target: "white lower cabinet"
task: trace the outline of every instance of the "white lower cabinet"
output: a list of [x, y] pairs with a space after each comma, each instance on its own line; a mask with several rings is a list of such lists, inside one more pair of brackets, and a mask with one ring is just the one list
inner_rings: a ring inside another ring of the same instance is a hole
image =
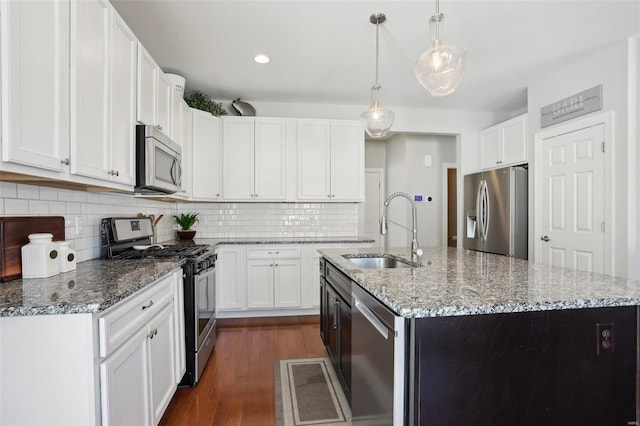
[[272, 316], [287, 315], [309, 315], [318, 313], [320, 304], [319, 259], [318, 249], [323, 248], [354, 247], [370, 247], [371, 243], [341, 243], [339, 244], [288, 244], [267, 246], [263, 245], [237, 245], [219, 246], [216, 250], [218, 257], [216, 262], [217, 314], [219, 318], [232, 317]]
[[147, 330], [143, 329], [133, 336], [106, 360], [100, 364], [101, 400], [102, 408], [102, 425], [151, 425], [149, 402], [149, 340], [147, 336]]
[[0, 363], [0, 424], [95, 425], [157, 425], [177, 388], [177, 384], [184, 372], [184, 334], [179, 330], [184, 324], [182, 269], [177, 269], [99, 314], [38, 315], [0, 318], [0, 345], [2, 352]]

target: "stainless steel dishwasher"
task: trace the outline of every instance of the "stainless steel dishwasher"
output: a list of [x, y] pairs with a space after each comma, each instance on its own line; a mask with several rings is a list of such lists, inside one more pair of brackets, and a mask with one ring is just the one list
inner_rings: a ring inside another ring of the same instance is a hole
[[355, 283], [352, 287], [352, 389], [351, 393], [353, 425], [403, 425], [405, 377], [405, 323], [403, 318], [396, 316], [377, 300]]

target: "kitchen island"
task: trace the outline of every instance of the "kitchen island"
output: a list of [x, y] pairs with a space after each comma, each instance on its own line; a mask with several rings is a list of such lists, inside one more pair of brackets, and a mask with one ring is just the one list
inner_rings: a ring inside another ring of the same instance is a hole
[[[397, 355], [393, 363], [404, 365], [403, 402], [404, 424], [634, 424], [637, 420], [637, 330], [640, 283], [604, 275], [554, 268], [506, 257], [451, 248], [425, 249], [420, 267], [389, 269], [360, 269], [343, 256], [367, 256], [372, 250], [321, 250], [322, 257], [402, 321], [404, 329], [395, 331], [405, 335], [401, 360]], [[410, 259], [407, 250], [390, 250], [388, 254]], [[357, 370], [355, 363], [368, 354], [358, 353], [354, 346], [353, 371]], [[354, 405], [354, 424], [358, 424], [358, 410]], [[371, 419], [376, 413], [366, 413]]]

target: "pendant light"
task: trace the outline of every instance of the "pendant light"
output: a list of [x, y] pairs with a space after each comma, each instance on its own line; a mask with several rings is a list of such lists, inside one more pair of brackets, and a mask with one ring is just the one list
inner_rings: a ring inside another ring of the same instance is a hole
[[378, 83], [378, 65], [379, 43], [379, 25], [386, 20], [386, 16], [382, 13], [375, 13], [370, 16], [370, 22], [376, 25], [376, 59], [375, 82], [371, 89], [371, 105], [369, 109], [360, 115], [362, 124], [367, 134], [373, 138], [380, 138], [384, 137], [388, 134], [389, 130], [393, 123], [395, 115], [392, 111], [384, 107], [378, 100], [378, 93], [381, 87]]
[[431, 95], [440, 97], [448, 95], [455, 91], [462, 79], [466, 61], [466, 49], [448, 44], [444, 41], [445, 33], [444, 16], [439, 10], [439, 0], [436, 0], [436, 14], [431, 17], [429, 21], [429, 29], [432, 47], [420, 56], [414, 65], [414, 71], [417, 78], [420, 83]]

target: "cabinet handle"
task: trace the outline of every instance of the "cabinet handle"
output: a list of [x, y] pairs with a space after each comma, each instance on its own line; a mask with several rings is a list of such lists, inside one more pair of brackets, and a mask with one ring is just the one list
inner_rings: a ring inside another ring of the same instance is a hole
[[157, 123], [156, 128], [159, 130], [163, 130], [163, 129], [162, 125], [158, 124]]
[[255, 196], [257, 199], [258, 195], [259, 194], [254, 194], [254, 198]]
[[151, 300], [148, 305], [144, 306], [142, 306], [142, 310], [144, 310], [151, 307], [152, 305], [153, 307], [154, 302], [153, 304], [153, 300]]
[[329, 197], [327, 198], [331, 198], [331, 194], [326, 195]]
[[153, 329], [155, 330], [151, 330], [147, 335], [148, 338], [153, 339], [158, 333], [157, 329]]
[[216, 197], [220, 197], [220, 194], [218, 193], [217, 192]]
[[61, 164], [69, 166], [70, 162], [69, 158], [64, 158], [66, 159], [60, 160], [60, 162]]
[[338, 317], [339, 303], [340, 303], [338, 299], [334, 299], [333, 302], [333, 309], [334, 313], [333, 318], [333, 328], [336, 329], [338, 328]]
[[115, 176], [119, 176], [119, 171], [115, 171]]
[[268, 254], [279, 254], [279, 251], [272, 252], [270, 251], [269, 250]]
[[277, 267], [280, 265], [276, 264], [273, 266]]

